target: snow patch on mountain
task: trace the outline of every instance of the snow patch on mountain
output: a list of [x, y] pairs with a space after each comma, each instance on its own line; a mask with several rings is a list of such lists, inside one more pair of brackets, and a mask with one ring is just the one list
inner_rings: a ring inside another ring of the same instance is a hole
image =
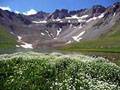
[[78, 19], [78, 22], [86, 22], [86, 20]]
[[104, 17], [104, 13], [103, 13], [97, 17], [93, 17], [87, 20], [86, 22], [88, 23], [95, 20], [100, 19]]
[[71, 37], [76, 41], [78, 42], [83, 38], [81, 36], [86, 33], [84, 32], [86, 31], [82, 31], [79, 35]]
[[84, 15], [79, 18], [84, 19], [88, 17], [90, 15]]
[[25, 42], [21, 42], [25, 45], [19, 45], [22, 47], [28, 49], [26, 48], [32, 49], [33, 49], [33, 48], [32, 44], [27, 43]]
[[16, 45], [16, 47], [21, 47], [18, 45]]
[[103, 18], [105, 14], [106, 13], [103, 13], [97, 17], [100, 19]]
[[88, 17], [90, 15], [84, 15], [80, 17], [78, 15], [74, 15], [70, 17], [66, 17], [65, 19], [84, 19]]
[[5, 10], [11, 11], [11, 8], [8, 6], [4, 7], [6, 6], [0, 6], [0, 9]]
[[52, 21], [59, 21], [59, 22], [63, 20], [58, 18], [56, 19], [52, 19]]
[[22, 37], [21, 36], [17, 36], [19, 42], [20, 40], [21, 42]]
[[46, 34], [47, 33], [50, 38], [51, 36], [50, 32], [46, 30]]
[[42, 34], [44, 37], [45, 34], [41, 32], [41, 36]]
[[88, 23], [97, 19], [99, 18], [96, 17], [95, 17], [88, 19], [86, 22]]
[[74, 15], [70, 17], [65, 17], [65, 19], [78, 19], [78, 16], [76, 15]]
[[43, 23], [44, 24], [48, 22], [45, 20], [41, 21], [31, 21], [34, 23], [38, 24], [42, 24]]
[[16, 10], [14, 11], [16, 14], [20, 14], [20, 12]]
[[85, 19], [90, 15], [84, 15], [80, 17], [76, 15], [74, 15], [70, 17], [66, 17], [65, 19], [69, 21], [67, 22], [71, 23], [72, 20], [76, 20], [80, 23], [85, 22], [87, 21]]
[[33, 49], [32, 44], [27, 43], [23, 41], [22, 42], [22, 37], [21, 36], [17, 36], [18, 40], [18, 42], [22, 43], [22, 45], [16, 45], [16, 47], [20, 47], [20, 46], [27, 49], [27, 48], [32, 49]]
[[37, 14], [37, 11], [33, 9], [31, 9], [29, 11], [22, 13], [25, 15], [29, 15], [27, 16]]
[[15, 34], [13, 32], [9, 32], [13, 35]]
[[59, 36], [60, 32], [61, 34], [62, 29], [60, 27], [57, 31], [57, 35], [55, 36]]
[[65, 43], [68, 44], [72, 43], [72, 41], [68, 41], [68, 42]]

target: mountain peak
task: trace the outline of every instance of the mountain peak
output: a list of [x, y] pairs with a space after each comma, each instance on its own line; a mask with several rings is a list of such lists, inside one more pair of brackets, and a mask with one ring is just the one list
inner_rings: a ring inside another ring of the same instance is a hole
[[36, 14], [28, 16], [28, 15], [19, 14], [13, 13], [8, 11], [0, 10], [0, 25], [4, 25], [7, 29], [8, 27], [8, 31], [16, 37], [21, 37], [21, 39], [18, 38], [18, 43], [23, 46], [23, 44], [32, 46], [33, 44], [33, 48], [42, 47], [40, 46], [55, 47], [61, 45], [63, 45], [74, 42], [78, 42], [82, 40], [87, 40], [96, 38], [107, 32], [109, 32], [109, 28], [110, 28], [118, 21], [116, 20], [120, 20], [120, 15], [119, 17], [120, 11], [119, 13], [120, 8], [120, 4], [118, 3], [106, 8], [100, 5], [94, 5], [92, 8], [88, 9], [84, 9], [69, 11], [66, 9], [57, 9], [52, 13], [48, 13], [41, 11], [36, 13]]
[[55, 19], [60, 18], [60, 19], [70, 16], [67, 9], [63, 9], [59, 10], [61, 9], [57, 9], [47, 18], [50, 19]]

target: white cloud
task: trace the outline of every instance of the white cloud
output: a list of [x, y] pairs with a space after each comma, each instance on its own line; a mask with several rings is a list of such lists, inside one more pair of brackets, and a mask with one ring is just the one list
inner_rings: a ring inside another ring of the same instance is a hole
[[11, 11], [11, 8], [8, 6], [4, 7], [6, 6], [0, 6], [0, 9], [5, 10]]
[[22, 13], [25, 15], [32, 15], [37, 13], [37, 11], [33, 9], [30, 9], [29, 11]]

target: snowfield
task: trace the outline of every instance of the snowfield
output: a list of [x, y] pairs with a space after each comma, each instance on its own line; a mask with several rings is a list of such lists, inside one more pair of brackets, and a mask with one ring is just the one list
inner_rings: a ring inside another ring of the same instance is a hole
[[28, 49], [26, 48], [33, 49], [32, 44], [26, 43], [27, 42], [23, 42], [22, 41], [23, 45], [19, 45], [22, 47]]
[[28, 49], [33, 49], [32, 44], [27, 43], [23, 41], [22, 42], [22, 37], [21, 36], [17, 36], [18, 38], [18, 42], [23, 44], [20, 45], [16, 45], [16, 47], [20, 47]]
[[82, 35], [85, 34], [85, 31], [82, 31], [79, 35], [71, 37], [76, 41], [78, 42], [82, 39]]
[[31, 21], [34, 23], [38, 24], [42, 24], [43, 23], [44, 24], [48, 22], [45, 20], [41, 21]]

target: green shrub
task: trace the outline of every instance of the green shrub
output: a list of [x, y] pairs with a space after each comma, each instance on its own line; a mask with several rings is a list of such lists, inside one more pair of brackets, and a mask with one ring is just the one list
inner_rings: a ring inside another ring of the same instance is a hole
[[34, 53], [32, 52], [30, 53], [19, 53], [8, 55], [4, 55], [0, 56], [0, 90], [120, 90], [120, 67], [102, 58], [94, 58], [82, 55], [58, 55]]

